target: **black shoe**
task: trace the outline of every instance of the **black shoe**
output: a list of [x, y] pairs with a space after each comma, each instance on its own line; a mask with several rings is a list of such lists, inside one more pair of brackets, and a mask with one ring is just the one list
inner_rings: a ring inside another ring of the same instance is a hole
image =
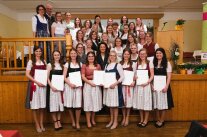
[[141, 127], [141, 126], [143, 122], [140, 122], [136, 125], [139, 127]]
[[57, 131], [59, 130], [59, 128], [55, 128], [55, 126], [56, 122], [59, 122], [57, 121], [53, 121], [54, 123], [54, 130]]
[[161, 124], [158, 124], [156, 121], [155, 126], [156, 128], [160, 128], [164, 126], [165, 124], [164, 120], [163, 122], [157, 121]]
[[[61, 127], [57, 128], [60, 130], [63, 129], [62, 125]], [[57, 122], [59, 121], [61, 120], [57, 120]]]
[[148, 123], [149, 122], [145, 123], [143, 122], [140, 127], [143, 128], [147, 127]]

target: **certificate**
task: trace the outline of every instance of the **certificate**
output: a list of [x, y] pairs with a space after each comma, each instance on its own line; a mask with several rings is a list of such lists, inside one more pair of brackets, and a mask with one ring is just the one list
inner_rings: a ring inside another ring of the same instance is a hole
[[59, 91], [63, 91], [64, 85], [64, 75], [52, 75], [52, 78], [51, 83], [53, 87], [54, 87]]
[[105, 71], [95, 70], [94, 69], [93, 79], [93, 83], [96, 85], [101, 85], [102, 84], [103, 86], [104, 82], [104, 77]]
[[109, 73], [104, 73], [104, 88], [108, 88], [111, 87], [109, 86], [113, 84], [117, 81], [116, 78], [116, 73], [114, 72], [107, 72]]
[[80, 71], [76, 71], [78, 72], [73, 72], [69, 73], [69, 79], [72, 84], [76, 85], [76, 87], [78, 87], [82, 86], [82, 81]]
[[154, 76], [154, 90], [157, 91], [162, 91], [162, 89], [164, 89], [166, 85], [166, 76]]
[[149, 79], [148, 70], [137, 70], [137, 77], [136, 84], [139, 85], [143, 84], [148, 82]]
[[[47, 84], [47, 70], [45, 70], [35, 69], [35, 72], [34, 79], [40, 83], [46, 86]], [[36, 82], [35, 85], [37, 85]]]
[[133, 81], [134, 76], [134, 72], [132, 71], [130, 71], [124, 70], [124, 80], [122, 81], [122, 85], [131, 85]]

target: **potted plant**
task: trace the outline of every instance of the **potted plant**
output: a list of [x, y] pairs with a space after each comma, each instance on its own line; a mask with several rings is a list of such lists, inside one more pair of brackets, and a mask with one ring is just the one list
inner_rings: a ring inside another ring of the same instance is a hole
[[176, 22], [175, 30], [183, 30], [183, 26], [185, 22], [186, 21], [182, 19], [178, 19]]
[[204, 68], [203, 64], [197, 64], [195, 68], [196, 75], [197, 74], [203, 74], [204, 70]]
[[187, 63], [186, 62], [185, 67], [187, 70], [187, 74], [192, 74], [194, 67], [195, 66], [191, 63]]
[[204, 74], [207, 74], [207, 64], [203, 64]]
[[185, 64], [179, 64], [178, 67], [180, 71], [180, 74], [186, 74]]

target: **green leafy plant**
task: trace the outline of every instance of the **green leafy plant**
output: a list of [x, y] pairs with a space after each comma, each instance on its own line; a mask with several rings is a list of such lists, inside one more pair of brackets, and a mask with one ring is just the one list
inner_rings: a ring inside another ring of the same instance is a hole
[[180, 19], [178, 19], [176, 23], [176, 25], [183, 25], [184, 24], [186, 20]]

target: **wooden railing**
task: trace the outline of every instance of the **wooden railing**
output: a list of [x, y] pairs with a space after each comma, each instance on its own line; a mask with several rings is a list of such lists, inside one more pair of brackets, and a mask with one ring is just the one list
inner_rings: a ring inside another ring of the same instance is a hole
[[47, 51], [47, 46], [50, 46], [51, 51], [50, 49], [51, 55], [56, 46], [54, 45], [57, 45], [60, 52], [62, 50], [61, 46], [61, 42], [65, 42], [66, 46], [66, 59], [68, 59], [69, 51], [72, 47], [72, 38], [70, 34], [68, 34], [64, 37], [60, 37], [40, 38], [0, 38], [0, 75], [2, 75], [2, 72], [5, 71], [18, 71], [25, 70], [26, 66], [26, 62], [32, 58], [32, 56], [33, 46], [37, 46], [39, 43], [40, 41], [43, 45], [43, 49], [44, 57], [45, 61], [47, 58], [47, 54], [46, 49]]

